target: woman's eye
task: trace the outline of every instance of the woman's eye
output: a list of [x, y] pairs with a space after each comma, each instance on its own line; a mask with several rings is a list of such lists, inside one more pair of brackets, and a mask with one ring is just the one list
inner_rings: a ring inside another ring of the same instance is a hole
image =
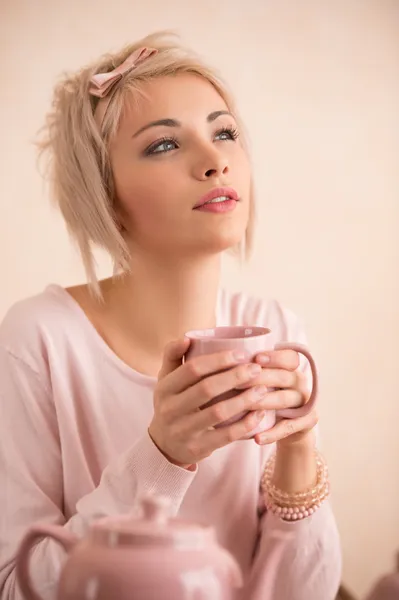
[[[178, 148], [178, 143], [176, 139], [172, 138], [164, 138], [159, 140], [158, 140], [149, 146], [145, 151], [145, 155], [149, 156], [150, 155], [162, 154], [167, 153]], [[239, 134], [238, 130], [234, 128], [224, 128], [216, 132], [214, 139], [218, 141], [229, 141], [238, 139]]]
[[238, 138], [239, 134], [238, 130], [234, 128], [225, 128], [217, 132], [215, 137], [222, 141], [229, 140], [235, 140]]
[[168, 139], [159, 140], [153, 144], [146, 150], [146, 154], [149, 155], [165, 153], [175, 149], [177, 146], [176, 140], [168, 138]]

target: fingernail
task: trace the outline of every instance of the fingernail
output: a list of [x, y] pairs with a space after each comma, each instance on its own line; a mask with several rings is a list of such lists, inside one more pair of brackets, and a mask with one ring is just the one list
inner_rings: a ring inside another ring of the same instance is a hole
[[242, 351], [234, 351], [233, 354], [233, 359], [237, 361], [245, 361], [248, 357], [247, 353]]
[[264, 385], [259, 385], [261, 386], [256, 386], [252, 388], [252, 390], [253, 394], [260, 398], [262, 398], [266, 395], [267, 391], [267, 387]]
[[266, 412], [265, 410], [260, 410], [255, 412], [257, 421], [261, 421], [264, 417]]
[[257, 362], [260, 364], [266, 364], [270, 362], [270, 356], [264, 354], [257, 356]]
[[251, 376], [254, 376], [260, 374], [262, 370], [261, 366], [257, 364], [251, 364], [249, 365], [248, 366], [248, 371]]

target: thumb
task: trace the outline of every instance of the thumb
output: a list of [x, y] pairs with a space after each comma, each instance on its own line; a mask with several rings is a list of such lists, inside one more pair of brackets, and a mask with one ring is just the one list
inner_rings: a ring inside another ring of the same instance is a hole
[[162, 366], [160, 371], [158, 375], [158, 380], [163, 379], [167, 375], [177, 369], [182, 363], [183, 358], [187, 351], [190, 345], [190, 341], [189, 338], [181, 338], [181, 339], [171, 342], [165, 347]]

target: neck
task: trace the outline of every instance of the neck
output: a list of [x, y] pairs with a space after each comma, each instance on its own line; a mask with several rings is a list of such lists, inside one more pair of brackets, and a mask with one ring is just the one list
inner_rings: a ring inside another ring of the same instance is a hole
[[154, 356], [160, 356], [167, 342], [181, 338], [187, 330], [207, 328], [215, 326], [215, 314], [220, 275], [221, 263], [221, 256], [208, 256], [196, 262], [191, 258], [166, 261], [146, 259], [136, 254], [136, 258], [132, 262], [130, 274], [119, 278], [106, 284], [105, 298], [118, 323], [145, 352]]

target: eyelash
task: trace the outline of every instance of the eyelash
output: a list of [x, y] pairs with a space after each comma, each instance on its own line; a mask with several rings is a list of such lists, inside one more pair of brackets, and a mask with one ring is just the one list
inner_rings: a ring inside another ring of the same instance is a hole
[[[164, 137], [159, 139], [148, 147], [145, 151], [145, 155], [148, 156], [158, 154], [166, 154], [172, 150], [168, 150], [156, 151], [156, 148], [168, 142], [178, 145], [178, 139], [174, 136], [170, 136], [168, 137]], [[230, 141], [236, 141], [240, 134], [237, 128], [231, 126], [222, 128], [215, 133], [215, 137], [226, 133], [230, 135]], [[227, 140], [218, 140], [221, 141], [229, 141]]]

